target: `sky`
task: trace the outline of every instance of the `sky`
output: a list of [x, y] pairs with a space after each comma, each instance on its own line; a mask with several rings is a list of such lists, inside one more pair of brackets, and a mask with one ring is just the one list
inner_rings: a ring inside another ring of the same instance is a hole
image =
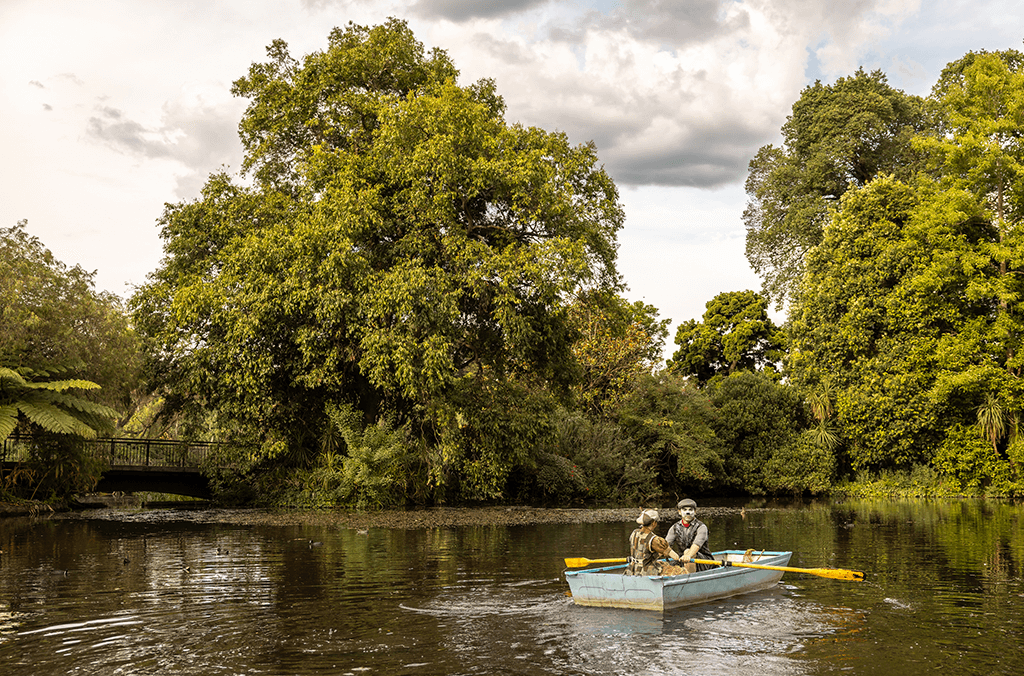
[[212, 171], [238, 172], [243, 156], [236, 129], [247, 101], [231, 97], [230, 86], [255, 62], [266, 61], [266, 46], [282, 38], [296, 57], [325, 49], [330, 29], [348, 24], [376, 25], [393, 16], [405, 19], [424, 46], [444, 48], [460, 71], [460, 85], [491, 77], [507, 104], [506, 121], [565, 132], [573, 143], [595, 142], [600, 159], [618, 187], [627, 219], [619, 237], [619, 270], [629, 288], [626, 297], [655, 306], [672, 327], [665, 354], [670, 355], [676, 325], [702, 316], [707, 302], [720, 292], [761, 288], [745, 257], [744, 184], [748, 163], [762, 145], [780, 142], [780, 128], [805, 85], [850, 75], [859, 67], [883, 70], [895, 88], [926, 96], [945, 65], [972, 50], [1024, 49], [1024, 2], [1007, 0], [335, 0], [0, 0], [0, 228], [28, 220], [27, 229], [62, 261], [95, 272], [96, 288], [127, 297], [159, 266], [163, 251], [157, 222], [166, 204], [194, 200]]

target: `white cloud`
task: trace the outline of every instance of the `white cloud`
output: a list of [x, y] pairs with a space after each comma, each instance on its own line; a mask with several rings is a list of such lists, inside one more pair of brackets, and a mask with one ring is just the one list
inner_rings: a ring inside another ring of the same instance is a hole
[[813, 47], [828, 69], [855, 71], [856, 56], [907, 15], [919, 0], [847, 0], [826, 5], [815, 1], [773, 2], [766, 0], [675, 2], [656, 0], [630, 0], [606, 13], [584, 12], [574, 16], [552, 18], [546, 29], [510, 33], [505, 23], [475, 19], [457, 26], [443, 24], [427, 27], [432, 42], [447, 47], [468, 78], [494, 77], [508, 102], [510, 117], [528, 124], [564, 130], [576, 141], [595, 140], [602, 159], [615, 179], [626, 184], [717, 186], [741, 180], [752, 154], [775, 134], [804, 84], [809, 48]]
[[238, 171], [242, 160], [242, 149], [237, 136], [237, 126], [245, 103], [231, 97], [221, 90], [207, 87], [207, 91], [188, 91], [162, 105], [162, 115], [159, 125], [150, 128], [137, 121], [127, 118], [121, 110], [107, 106], [100, 107], [95, 115], [89, 118], [87, 128], [88, 135], [116, 150], [143, 158], [172, 160], [180, 165], [175, 193], [178, 198], [188, 199], [197, 197], [210, 172], [223, 166]]
[[296, 57], [326, 47], [328, 31], [349, 21], [378, 25], [389, 16], [405, 17], [425, 46], [447, 49], [466, 82], [491, 76], [507, 101], [510, 120], [568, 133], [573, 142], [597, 141], [599, 156], [623, 190], [628, 222], [622, 234], [621, 266], [634, 290], [677, 322], [702, 314], [703, 304], [719, 291], [757, 286], [743, 256], [742, 183], [747, 163], [758, 147], [773, 140], [807, 80], [850, 74], [859, 65], [889, 69], [893, 84], [909, 83], [925, 93], [944, 64], [969, 49], [1020, 47], [1021, 5], [1013, 0], [937, 0], [921, 13], [918, 0], [558, 0], [519, 0], [482, 2], [425, 0], [95, 0], [86, 4], [49, 0], [6, 0], [0, 4], [0, 148], [0, 220], [5, 226], [28, 217], [31, 230], [67, 262], [98, 270], [101, 287], [124, 294], [126, 283], [139, 284], [160, 259], [155, 221], [166, 202], [193, 198], [211, 171], [241, 163], [237, 126], [245, 102], [229, 96], [230, 81], [242, 76], [275, 37], [286, 39]]

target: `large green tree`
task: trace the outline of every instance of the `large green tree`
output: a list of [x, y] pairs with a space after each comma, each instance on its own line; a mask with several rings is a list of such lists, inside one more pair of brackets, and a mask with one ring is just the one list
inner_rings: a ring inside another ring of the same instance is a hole
[[808, 257], [806, 278], [789, 315], [792, 335], [788, 365], [794, 383], [811, 391], [827, 388], [836, 391], [836, 410], [843, 436], [850, 441], [853, 466], [876, 469], [928, 460], [937, 442], [937, 412], [928, 395], [934, 379], [935, 342], [951, 322], [959, 325], [963, 310], [949, 306], [942, 292], [955, 299], [959, 280], [943, 277], [940, 288], [921, 287], [920, 276], [931, 265], [931, 249], [923, 244], [928, 238], [928, 229], [911, 227], [919, 197], [910, 186], [887, 176], [846, 194], [832, 223], [826, 228], [824, 241]]
[[751, 161], [746, 186], [748, 201], [743, 217], [747, 230], [746, 255], [754, 270], [763, 277], [762, 293], [779, 308], [790, 299], [802, 274], [806, 253], [819, 244], [831, 210], [850, 186], [862, 186], [880, 173], [892, 173], [905, 178], [911, 174], [915, 164], [910, 148], [910, 138], [925, 125], [923, 100], [891, 87], [882, 71], [859, 71], [830, 85], [819, 82], [805, 88], [782, 129], [783, 146], [765, 145]]
[[[806, 392], [821, 423], [816, 437], [829, 440], [853, 469], [885, 469], [932, 462], [947, 476], [971, 475], [960, 483], [981, 486], [980, 472], [988, 471], [988, 482], [1006, 487], [1013, 459], [1021, 447], [1014, 434], [1020, 419], [1020, 349], [1021, 249], [1016, 224], [1021, 205], [1022, 169], [1021, 127], [1024, 122], [1022, 55], [1016, 52], [970, 54], [948, 66], [927, 101], [925, 123], [909, 143], [900, 145], [892, 173], [876, 175], [865, 182], [852, 181], [824, 222], [821, 240], [804, 255], [805, 269], [791, 305], [789, 371], [793, 382]], [[994, 454], [983, 463], [977, 453], [957, 454], [966, 429], [976, 428]]]
[[545, 414], [571, 383], [575, 332], [566, 312], [567, 298], [585, 288], [616, 288], [616, 234], [624, 219], [613, 182], [599, 165], [593, 145], [572, 146], [564, 135], [505, 123], [503, 103], [489, 80], [457, 86], [457, 72], [443, 50], [425, 53], [404, 22], [394, 20], [372, 28], [353, 25], [332, 31], [327, 49], [296, 62], [280, 40], [269, 47], [270, 62], [254, 64], [233, 90], [251, 101], [239, 127], [255, 185], [243, 188], [222, 174], [211, 177], [198, 201], [168, 206], [162, 220], [166, 259], [132, 301], [137, 322], [158, 345], [154, 369], [174, 406], [216, 416], [219, 425], [260, 444], [256, 460], [315, 450], [328, 425], [323, 411], [328, 404], [356, 406], [369, 422], [392, 413], [420, 445], [418, 465], [440, 497], [457, 487], [465, 498], [499, 496], [508, 474], [552, 431]]
[[776, 326], [767, 313], [768, 300], [758, 293], [749, 291], [723, 292], [708, 302], [701, 322], [689, 320], [680, 324], [676, 331], [675, 344], [679, 347], [668, 364], [671, 370], [682, 375], [695, 377], [700, 384], [705, 384], [717, 376], [724, 376], [744, 370], [775, 371], [784, 354], [785, 338], [783, 331]]
[[[722, 483], [731, 488], [757, 495], [784, 489], [792, 490], [797, 487], [789, 484], [783, 485], [770, 472], [774, 458], [792, 455], [792, 448], [799, 438], [799, 433], [808, 425], [807, 415], [797, 389], [781, 383], [761, 373], [744, 371], [716, 380], [708, 390], [716, 411], [710, 423], [719, 447]], [[820, 467], [815, 467], [813, 471], [822, 471]]]
[[668, 319], [659, 321], [657, 309], [641, 301], [630, 303], [612, 290], [580, 294], [569, 308], [570, 319], [579, 336], [572, 346], [579, 368], [580, 376], [573, 388], [579, 405], [590, 413], [596, 415], [611, 414], [638, 384], [639, 379], [650, 374], [661, 363], [664, 341], [668, 333]]
[[950, 211], [950, 204], [969, 214], [985, 234], [959, 252], [957, 260], [970, 265], [966, 295], [986, 310], [959, 331], [945, 336], [939, 347], [935, 399], [958, 411], [958, 425], [949, 429], [951, 439], [967, 428], [976, 427], [991, 454], [984, 463], [968, 461], [967, 454], [948, 453], [953, 444], [946, 443], [940, 463], [945, 473], [965, 483], [1024, 487], [1024, 438], [1019, 433], [1024, 413], [1024, 384], [1021, 380], [1024, 357], [1021, 352], [1024, 329], [1024, 242], [1020, 227], [1024, 196], [1024, 53], [1014, 50], [991, 53], [970, 53], [947, 66], [932, 92], [936, 121], [936, 132], [918, 138], [918, 145], [927, 155], [936, 199], [926, 206], [935, 219]]
[[807, 273], [792, 310], [789, 368], [793, 383], [806, 389], [823, 420], [822, 393], [829, 390], [835, 398], [835, 414], [851, 467], [879, 470], [933, 462], [939, 449], [945, 447], [948, 435], [971, 423], [996, 382], [1006, 382], [1011, 393], [1016, 379], [1005, 371], [1005, 344], [1000, 338], [1001, 314], [998, 300], [986, 292], [999, 277], [999, 265], [987, 252], [998, 234], [983, 205], [967, 191], [943, 187], [924, 176], [911, 186], [890, 177], [882, 177], [846, 195], [821, 244], [808, 258]]
[[92, 381], [101, 387], [90, 392], [89, 399], [124, 411], [130, 406], [133, 390], [138, 388], [139, 342], [117, 295], [95, 291], [94, 274], [77, 266], [69, 267], [55, 257], [40, 240], [27, 232], [27, 222], [23, 221], [10, 228], [0, 228], [0, 368], [27, 369], [23, 374], [35, 380], [44, 379], [52, 372], [64, 379]]

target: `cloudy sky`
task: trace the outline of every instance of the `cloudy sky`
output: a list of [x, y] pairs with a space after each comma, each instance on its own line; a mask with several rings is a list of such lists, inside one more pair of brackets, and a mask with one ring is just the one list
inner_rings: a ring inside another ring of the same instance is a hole
[[242, 159], [236, 129], [245, 101], [232, 98], [229, 88], [277, 37], [286, 40], [294, 57], [325, 48], [329, 29], [348, 23], [377, 24], [392, 16], [406, 19], [424, 45], [448, 50], [465, 84], [490, 76], [508, 103], [508, 121], [567, 132], [573, 142], [595, 141], [602, 161], [618, 185], [628, 219], [620, 237], [620, 269], [630, 287], [629, 297], [655, 305], [673, 324], [702, 315], [705, 303], [719, 292], [760, 287], [744, 256], [743, 189], [747, 163], [761, 145], [778, 141], [780, 128], [802, 88], [818, 79], [830, 82], [861, 67], [886, 71], [891, 84], [914, 94], [927, 94], [944, 65], [971, 50], [1024, 49], [1024, 4], [1013, 0], [340, 0], [0, 0], [0, 226], [28, 219], [28, 230], [65, 262], [96, 271], [97, 287], [126, 297], [158, 266], [162, 253], [156, 223], [165, 203], [196, 198], [209, 173], [225, 166], [236, 172]]

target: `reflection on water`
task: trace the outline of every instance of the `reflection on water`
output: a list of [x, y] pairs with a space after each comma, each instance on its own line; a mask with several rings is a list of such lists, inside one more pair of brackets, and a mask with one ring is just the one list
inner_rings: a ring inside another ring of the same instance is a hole
[[727, 671], [731, 674], [927, 674], [952, 665], [961, 673], [1016, 674], [1024, 656], [1019, 637], [1024, 630], [1020, 506], [981, 503], [862, 503], [786, 508], [749, 504], [746, 510], [707, 510], [714, 548], [761, 547], [794, 550], [793, 567], [836, 566], [866, 571], [869, 582], [851, 583], [789, 573], [775, 589], [663, 613], [574, 606], [562, 576], [563, 556], [621, 557], [631, 524], [371, 530], [302, 526], [240, 526], [217, 522], [216, 513], [104, 512], [63, 519], [0, 519], [0, 671], [3, 675], [126, 674], [667, 674]]

